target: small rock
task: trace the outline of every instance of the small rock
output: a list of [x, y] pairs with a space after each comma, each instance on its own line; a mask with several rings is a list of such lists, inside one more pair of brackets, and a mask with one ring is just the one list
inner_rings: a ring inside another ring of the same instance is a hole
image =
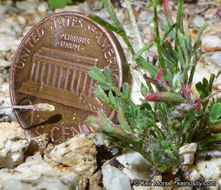
[[0, 73], [0, 84], [4, 83], [5, 82], [4, 75], [3, 77]]
[[54, 163], [47, 161], [36, 159], [38, 160], [32, 160], [28, 162], [24, 163], [13, 169], [1, 169], [0, 172], [0, 187], [9, 187], [14, 187], [9, 190], [17, 188], [15, 189], [18, 190], [17, 186], [12, 185], [18, 185], [18, 187], [24, 188], [21, 190], [38, 190], [42, 189], [53, 190], [70, 190], [77, 189], [78, 187], [79, 179], [78, 175], [73, 172], [74, 171], [54, 164]]
[[[6, 83], [2, 84], [0, 86], [0, 107], [6, 107], [11, 106], [11, 103], [10, 98], [8, 92], [8, 91], [5, 92], [5, 86], [7, 88], [8, 88], [8, 84]], [[6, 118], [9, 117], [8, 119], [11, 121], [16, 121], [15, 115], [14, 114], [12, 110], [13, 109], [0, 109], [0, 115], [6, 117]], [[9, 89], [6, 89], [6, 91], [7, 90]]]
[[[8, 95], [6, 95], [3, 97], [2, 97], [1, 101], [3, 101], [4, 97], [5, 98], [9, 98], [9, 84], [7, 83], [3, 83], [5, 84], [1, 84], [0, 89], [0, 93], [6, 94]], [[8, 99], [9, 101], [7, 102], [11, 105], [9, 102], [11, 101]], [[2, 96], [1, 94], [0, 95]]]
[[113, 156], [118, 154], [119, 153], [119, 149], [116, 144], [116, 143], [113, 142], [104, 137], [103, 134], [99, 133], [94, 133], [94, 135], [92, 139], [94, 140], [94, 142], [98, 148], [99, 147], [104, 146], [107, 150], [108, 148], [108, 152], [112, 153]]
[[27, 188], [27, 186], [26, 185], [21, 183], [21, 181], [14, 179], [7, 179], [9, 180], [5, 180], [2, 185], [2, 189], [5, 190], [11, 190], [15, 188], [16, 186], [16, 190], [26, 190]]
[[62, 183], [62, 181], [61, 180], [56, 178], [57, 177], [51, 178], [46, 177], [42, 179], [41, 183], [40, 183], [34, 187], [36, 188], [34, 189], [38, 189], [40, 190], [44, 189], [51, 190], [68, 190], [71, 188], [66, 185], [67, 184]]
[[133, 189], [134, 190], [149, 190], [149, 187], [145, 186], [135, 186], [134, 184]]
[[27, 0], [25, 1], [16, 1], [16, 7], [22, 11], [24, 11], [31, 14], [35, 13], [36, 9], [38, 6], [38, 2], [33, 0]]
[[[203, 55], [199, 61], [197, 65], [196, 70], [193, 81], [195, 84], [200, 81], [200, 83], [203, 79], [204, 78], [209, 79], [211, 74], [213, 74], [216, 76], [218, 75], [221, 69], [221, 51], [215, 51], [217, 52], [212, 52], [203, 54]], [[221, 84], [221, 75], [217, 76], [219, 77], [215, 77], [214, 85], [216, 85]]]
[[195, 143], [189, 143], [191, 144], [186, 144], [179, 148], [179, 154], [183, 156], [184, 159], [182, 164], [187, 165], [185, 164], [192, 165], [194, 161], [194, 155], [197, 149], [197, 144]]
[[19, 25], [17, 25], [19, 24], [15, 22], [10, 18], [8, 18], [0, 22], [0, 33], [4, 33], [8, 35], [15, 35], [20, 32], [22, 31]]
[[123, 172], [118, 169], [107, 164], [102, 167], [103, 181], [104, 187], [108, 190], [131, 190], [130, 180], [129, 179]]
[[221, 186], [221, 175], [220, 177], [221, 171], [221, 146], [218, 144], [214, 144], [208, 148], [204, 150], [199, 151], [196, 153], [196, 157], [195, 162], [196, 164], [192, 166], [185, 171], [186, 174], [185, 175], [188, 180], [193, 181], [199, 180], [202, 179], [206, 181], [207, 183], [208, 181], [213, 182], [214, 186], [212, 184], [206, 188], [212, 190], [219, 189]]
[[5, 6], [1, 5], [0, 8], [0, 15], [4, 15], [7, 11], [9, 9]]
[[20, 16], [17, 17], [18, 20], [21, 25], [25, 25], [26, 23], [26, 21], [24, 17]]
[[[154, 179], [153, 177], [152, 182], [158, 184], [156, 183], [162, 182], [162, 176], [160, 175], [156, 175], [158, 176], [154, 176]], [[149, 190], [164, 190], [163, 186], [160, 186], [154, 185], [150, 187]]]
[[218, 123], [214, 126], [212, 127], [211, 132], [214, 133], [221, 133], [221, 122]]
[[28, 156], [25, 160], [25, 162], [29, 162], [35, 160], [42, 160], [42, 157], [39, 151], [38, 153], [37, 153], [32, 156]]
[[91, 13], [90, 7], [89, 6], [87, 2], [82, 2], [84, 3], [80, 3], [76, 5], [72, 6], [66, 6], [65, 8], [61, 9], [55, 9], [55, 11], [56, 13], [66, 11], [74, 11], [81, 12], [85, 14], [87, 14]]
[[123, 9], [119, 8], [121, 9], [116, 9], [116, 15], [120, 22], [120, 23], [124, 23], [125, 25], [125, 22], [128, 22], [130, 18], [129, 17], [128, 12], [124, 9]]
[[149, 24], [152, 22], [150, 22], [153, 17], [153, 15], [146, 11], [142, 11], [139, 16], [138, 21], [138, 25], [141, 30], [142, 30], [146, 27], [149, 27]]
[[98, 12], [94, 12], [93, 14], [105, 20], [110, 18], [109, 14], [106, 12], [108, 11], [102, 10]]
[[33, 154], [33, 153], [38, 151], [42, 152], [46, 150], [46, 148], [49, 148], [48, 143], [49, 145], [49, 141], [48, 134], [45, 133], [40, 135], [39, 136], [30, 138], [31, 140], [30, 145], [27, 151], [29, 155]]
[[194, 26], [199, 27], [197, 28], [201, 28], [205, 23], [205, 21], [203, 17], [201, 16], [196, 16], [193, 20], [192, 22]]
[[56, 162], [73, 168], [76, 172], [83, 173], [86, 175], [90, 176], [95, 170], [97, 166], [96, 163], [96, 148], [94, 142], [91, 140], [87, 139], [85, 134], [79, 134], [81, 135], [77, 135], [66, 142], [55, 146], [53, 150], [49, 153], [49, 157]]
[[100, 169], [99, 171], [94, 174], [92, 174], [94, 175], [90, 177], [90, 188], [88, 189], [95, 190], [105, 190], [102, 184], [102, 173]]
[[0, 59], [0, 67], [6, 67], [11, 65], [11, 63], [10, 62], [3, 59]]
[[221, 51], [221, 39], [217, 36], [207, 36], [203, 38], [202, 39], [202, 50], [205, 52], [220, 51]]
[[90, 7], [92, 11], [101, 11], [99, 10], [103, 9], [104, 5], [103, 2], [99, 1], [97, 1], [93, 3]]
[[[208, 149], [201, 151], [200, 150], [196, 156], [196, 168], [198, 169], [205, 179], [210, 180], [218, 179], [220, 177], [219, 174], [221, 174], [221, 147], [219, 144], [215, 144]], [[210, 158], [211, 159], [206, 159], [208, 156], [209, 154]]]
[[141, 93], [140, 91], [141, 83], [142, 82], [143, 84], [147, 84], [146, 83], [144, 79], [142, 73], [141, 75], [141, 71], [136, 71], [138, 70], [133, 69], [131, 73], [133, 77], [132, 78], [132, 85], [131, 94], [131, 98], [134, 103], [138, 105], [141, 104], [141, 100], [139, 99], [144, 99], [144, 97]]
[[11, 122], [11, 119], [8, 115], [0, 114], [0, 122]]
[[217, 8], [211, 8], [207, 10], [203, 13], [203, 14], [205, 18], [205, 19], [210, 20], [212, 20], [217, 17], [214, 16], [216, 16]]
[[29, 140], [24, 132], [24, 130], [20, 127], [18, 123], [14, 122], [10, 123], [4, 122], [6, 123], [0, 123], [0, 167], [9, 167], [9, 168], [17, 165], [23, 163], [24, 159], [24, 152], [27, 148], [29, 146], [30, 140]]
[[8, 34], [4, 35], [0, 35], [0, 42], [1, 40], [0, 47], [0, 51], [7, 51], [13, 49], [11, 50], [16, 50], [16, 49], [18, 46], [20, 42], [20, 41], [15, 38], [15, 36], [11, 35], [7, 35]]
[[131, 180], [133, 179], [137, 179], [146, 180], [150, 179], [150, 176], [151, 172], [149, 163], [148, 163], [142, 155], [137, 152], [129, 151], [116, 158], [125, 168], [122, 170]]
[[39, 12], [43, 12], [44, 13], [49, 9], [48, 4], [47, 2], [43, 2], [37, 7], [39, 8], [37, 8]]

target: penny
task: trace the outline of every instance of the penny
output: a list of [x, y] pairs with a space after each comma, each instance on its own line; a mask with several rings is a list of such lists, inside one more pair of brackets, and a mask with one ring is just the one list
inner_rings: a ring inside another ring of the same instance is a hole
[[20, 125], [29, 132], [33, 136], [38, 136], [44, 133], [48, 134], [48, 137], [52, 143], [57, 144], [65, 141], [77, 134], [82, 132], [82, 128], [88, 115], [96, 115], [98, 111], [103, 112], [113, 120], [115, 112], [92, 93], [96, 85], [96, 81], [89, 77], [88, 73], [94, 65], [103, 72], [105, 66], [109, 66], [118, 87], [121, 88], [123, 82], [127, 76], [127, 68], [124, 54], [120, 45], [113, 33], [92, 21], [86, 16], [82, 14], [74, 12], [63, 12], [47, 17], [34, 26], [23, 39], [17, 50], [13, 60], [10, 81], [10, 94], [12, 105], [25, 105], [41, 103], [48, 103], [55, 106], [55, 111], [51, 112], [40, 112], [29, 110], [15, 110], [14, 112]]

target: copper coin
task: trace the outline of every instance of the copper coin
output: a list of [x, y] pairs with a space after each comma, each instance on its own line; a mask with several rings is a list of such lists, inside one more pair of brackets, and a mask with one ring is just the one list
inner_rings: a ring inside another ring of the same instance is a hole
[[28, 110], [15, 110], [14, 112], [19, 122], [23, 128], [29, 131], [32, 136], [37, 136], [46, 133], [53, 144], [57, 144], [65, 141], [76, 134], [82, 132], [82, 126], [89, 115], [96, 115], [98, 111], [104, 112], [113, 119], [114, 111], [93, 94], [93, 90], [96, 83], [93, 79], [89, 77], [88, 73], [94, 65], [102, 71], [108, 65], [116, 81], [117, 86], [120, 88], [127, 74], [127, 68], [124, 54], [120, 45], [113, 33], [94, 22], [84, 15], [76, 12], [62, 12], [45, 18], [33, 27], [24, 38], [18, 48], [13, 61], [10, 79], [10, 93], [12, 105], [26, 105], [40, 103], [48, 103], [55, 106], [55, 111], [51, 112], [39, 112]]

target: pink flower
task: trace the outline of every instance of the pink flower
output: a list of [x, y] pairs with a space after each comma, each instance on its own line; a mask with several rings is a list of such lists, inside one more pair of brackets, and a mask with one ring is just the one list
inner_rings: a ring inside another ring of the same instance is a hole
[[163, 4], [164, 10], [165, 12], [169, 12], [168, 0], [165, 0]]
[[148, 101], [160, 101], [164, 98], [162, 98], [162, 93], [153, 93], [145, 97], [145, 100]]
[[188, 101], [189, 103], [191, 101], [190, 97], [191, 89], [191, 84], [188, 84], [187, 89], [184, 85], [182, 81], [181, 84], [184, 95]]
[[203, 99], [199, 98], [196, 103], [195, 105], [195, 109], [198, 111], [200, 109], [202, 100]]
[[218, 9], [215, 14], [217, 16], [221, 18], [221, 9]]
[[160, 68], [157, 74], [157, 78], [156, 79], [160, 81], [162, 80], [162, 70], [163, 72], [162, 68]]

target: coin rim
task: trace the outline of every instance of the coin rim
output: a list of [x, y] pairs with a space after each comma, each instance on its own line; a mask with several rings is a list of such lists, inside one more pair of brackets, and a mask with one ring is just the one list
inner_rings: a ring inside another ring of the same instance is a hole
[[[47, 21], [53, 18], [66, 15], [77, 16], [82, 17], [87, 21], [92, 23], [101, 30], [104, 35], [108, 38], [114, 50], [117, 64], [119, 69], [118, 73], [119, 79], [117, 87], [120, 89], [122, 86], [124, 81], [127, 81], [128, 75], [128, 67], [126, 62], [126, 58], [122, 48], [118, 40], [114, 34], [99, 24], [90, 19], [88, 16], [82, 13], [73, 11], [66, 11], [64, 12], [60, 12], [46, 17], [33, 26], [30, 30], [24, 37], [20, 43], [17, 49], [13, 58], [9, 80], [9, 89], [11, 104], [15, 106], [15, 87], [14, 87], [16, 66], [15, 65], [17, 59], [19, 55], [22, 50], [26, 40], [30, 37], [31, 33], [36, 29], [42, 24]], [[13, 110], [14, 113], [19, 123], [23, 129], [30, 129], [23, 126], [27, 125], [24, 120], [20, 115], [19, 117], [19, 111], [17, 110]], [[112, 121], [113, 120], [117, 112], [113, 109], [109, 117]]]

